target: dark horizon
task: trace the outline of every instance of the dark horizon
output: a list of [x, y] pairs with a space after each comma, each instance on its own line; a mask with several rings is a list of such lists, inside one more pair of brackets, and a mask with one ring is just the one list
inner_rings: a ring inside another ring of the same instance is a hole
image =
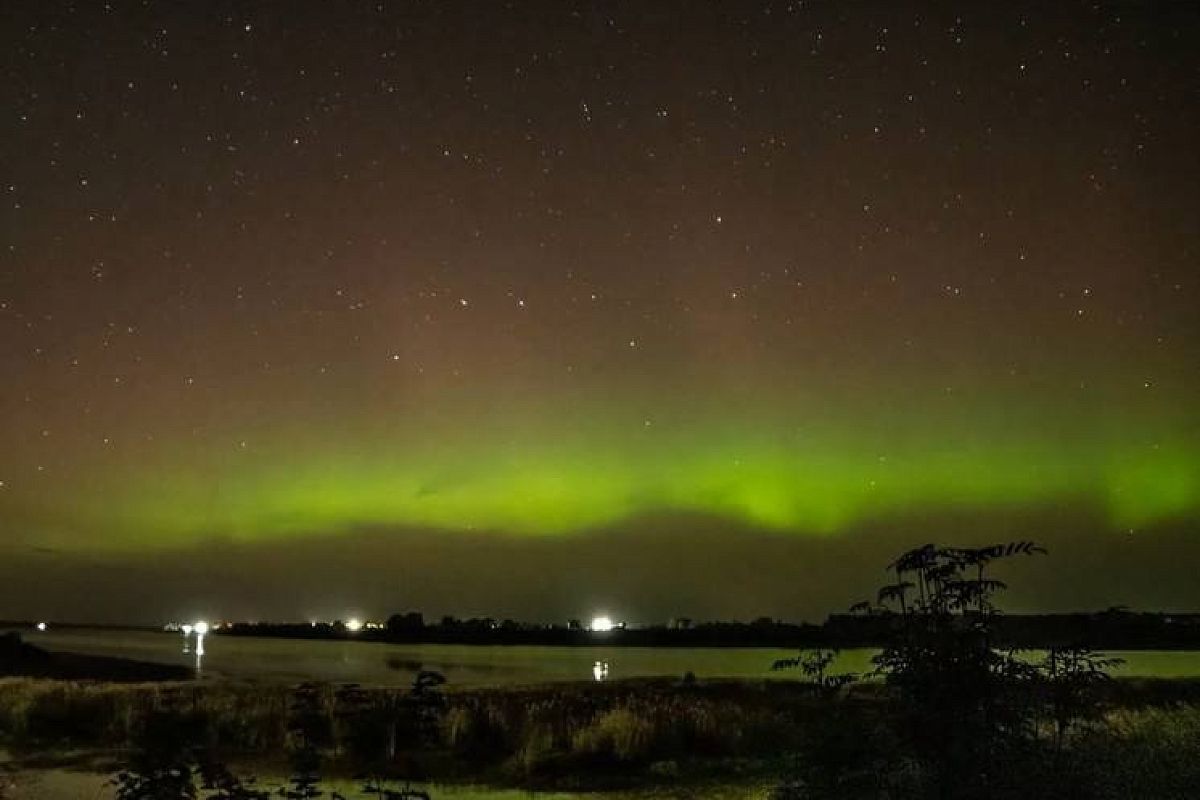
[[[1030, 537], [1048, 547], [1049, 555], [1001, 566], [1000, 575], [1011, 585], [1001, 605], [1012, 613], [1095, 611], [1122, 606], [1148, 611], [1200, 609], [1200, 591], [1177, 561], [1200, 557], [1190, 526], [1163, 527], [1142, 537], [1123, 536], [1099, 548], [1092, 536], [1054, 533], [1062, 517], [1024, 514], [1018, 519], [915, 519], [903, 530], [868, 529], [828, 542], [743, 530], [692, 518], [647, 520], [655, 535], [619, 530], [535, 542], [496, 535], [452, 536], [444, 532], [382, 531], [356, 533], [351, 551], [340, 536], [296, 542], [284, 553], [266, 544], [253, 549], [222, 542], [164, 557], [74, 562], [65, 553], [33, 552], [0, 563], [1, 617], [82, 620], [70, 611], [86, 603], [95, 622], [157, 624], [194, 619], [377, 619], [398, 611], [420, 610], [433, 620], [445, 615], [550, 622], [604, 613], [634, 622], [671, 618], [818, 621], [870, 596], [889, 576], [885, 567], [899, 552], [927, 541], [972, 546]], [[949, 537], [970, 525], [976, 535]], [[933, 530], [946, 531], [946, 536], [917, 538]]]

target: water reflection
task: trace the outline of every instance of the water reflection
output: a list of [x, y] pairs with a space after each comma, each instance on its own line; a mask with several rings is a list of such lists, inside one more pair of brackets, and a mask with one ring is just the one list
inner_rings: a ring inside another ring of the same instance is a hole
[[609, 674], [609, 663], [606, 661], [595, 661], [592, 668], [593, 677], [595, 681], [600, 682], [606, 680]]
[[[691, 670], [698, 678], [796, 679], [792, 672], [770, 671], [773, 660], [796, 656], [794, 651], [756, 648], [630, 648], [615, 652], [612, 648], [540, 647], [500, 647], [453, 645], [381, 645], [373, 643], [219, 636], [216, 640], [205, 637], [205, 647], [215, 640], [217, 649], [203, 656], [204, 672], [232, 678], [371, 683], [410, 686], [415, 667], [440, 671], [456, 686], [492, 686], [597, 679], [596, 662], [600, 661], [599, 678], [606, 681], [646, 677], [677, 677]], [[181, 656], [180, 632], [165, 633], [121, 630], [74, 629], [51, 625], [46, 632], [29, 631], [31, 641], [51, 651], [121, 657], [167, 664], [194, 664], [195, 637], [187, 637], [187, 655]], [[1127, 661], [1116, 673], [1123, 677], [1200, 677], [1200, 650], [1176, 651], [1113, 651]], [[834, 673], [871, 671], [876, 650], [847, 648], [830, 668]], [[620, 671], [612, 671], [612, 658], [620, 658]]]
[[196, 640], [194, 651], [195, 659], [195, 669], [198, 673], [202, 667], [202, 662], [205, 651], [204, 643], [207, 630], [206, 624], [202, 630], [199, 624], [195, 626], [189, 625], [185, 625], [181, 627], [184, 639], [182, 652], [186, 655], [194, 652], [191, 646], [191, 636], [194, 632]]

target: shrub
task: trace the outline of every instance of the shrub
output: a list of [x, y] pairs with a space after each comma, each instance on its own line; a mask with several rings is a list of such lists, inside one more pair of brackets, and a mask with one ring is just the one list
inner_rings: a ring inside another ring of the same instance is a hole
[[1033, 707], [1028, 701], [1036, 671], [1025, 662], [992, 646], [993, 625], [998, 614], [992, 599], [1007, 586], [987, 575], [988, 566], [1000, 559], [1046, 552], [1032, 542], [1015, 542], [980, 548], [939, 547], [930, 543], [902, 554], [891, 566], [896, 582], [880, 588], [874, 606], [870, 602], [857, 605], [890, 621], [888, 639], [873, 663], [895, 695], [894, 717], [907, 745], [942, 797], [986, 797], [1006, 758], [1023, 749], [1033, 728]]
[[605, 712], [592, 721], [590, 725], [574, 733], [571, 744], [573, 753], [586, 755], [609, 756], [620, 762], [643, 762], [650, 758], [657, 743], [655, 725], [629, 708], [619, 708]]

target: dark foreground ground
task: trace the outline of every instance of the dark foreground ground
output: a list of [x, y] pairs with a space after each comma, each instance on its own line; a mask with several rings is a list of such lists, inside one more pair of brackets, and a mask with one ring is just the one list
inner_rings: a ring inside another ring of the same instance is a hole
[[[173, 747], [228, 765], [239, 774], [288, 775], [302, 750], [315, 757], [313, 770], [325, 780], [374, 775], [429, 784], [483, 783], [494, 786], [575, 791], [669, 791], [671, 796], [704, 796], [704, 786], [781, 786], [780, 798], [923, 798], [920, 777], [894, 727], [884, 687], [864, 685], [823, 697], [791, 682], [703, 682], [655, 680], [458, 691], [436, 686], [417, 694], [396, 689], [213, 682], [136, 683], [11, 678], [0, 680], [0, 742], [17, 768], [74, 766], [113, 771], [153, 752]], [[997, 797], [1154, 798], [1194, 798], [1200, 781], [1200, 681], [1118, 681], [1106, 697], [1103, 714], [1057, 741], [1049, 724], [1039, 736], [1040, 745], [997, 773]]]

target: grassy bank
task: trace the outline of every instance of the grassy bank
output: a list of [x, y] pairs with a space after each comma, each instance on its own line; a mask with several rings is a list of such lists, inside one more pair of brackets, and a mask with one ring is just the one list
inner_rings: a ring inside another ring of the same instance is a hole
[[[377, 688], [356, 692], [352, 699], [338, 686], [320, 686], [315, 689], [322, 754], [328, 769], [353, 770], [363, 734], [396, 738], [394, 765], [400, 772], [422, 778], [487, 780], [516, 785], [604, 785], [683, 777], [760, 768], [800, 746], [800, 730], [819, 721], [823, 710], [799, 688], [775, 684], [719, 683], [683, 686], [662, 680], [607, 684], [571, 684], [509, 689], [449, 691], [441, 696], [432, 737], [421, 738], [400, 713], [400, 724], [385, 730], [408, 695], [404, 690]], [[256, 763], [278, 762], [294, 743], [292, 688], [282, 685], [227, 682], [123, 685], [27, 679], [0, 679], [0, 739], [12, 753], [135, 748], [148, 720], [169, 716], [193, 739], [227, 760]]]
[[[591, 789], [736, 779], [758, 782], [807, 775], [809, 797], [902, 797], [911, 765], [890, 727], [882, 687], [864, 686], [826, 698], [789, 683], [635, 681], [444, 692], [423, 733], [419, 719], [406, 711], [407, 693], [391, 689], [348, 690], [333, 686], [313, 687], [310, 730], [316, 730], [325, 775], [358, 773], [381, 740], [393, 745], [380, 772], [419, 780], [480, 781], [513, 786]], [[215, 683], [161, 683], [124, 685], [28, 679], [0, 679], [0, 740], [14, 754], [106, 750], [117, 756], [139, 746], [148, 724], [168, 722], [181, 735], [228, 763], [280, 769], [297, 743], [293, 689], [279, 684]], [[1064, 750], [1033, 756], [1022, 766], [1023, 796], [1185, 798], [1200, 779], [1200, 682], [1126, 681], [1115, 684], [1105, 717], [1073, 734]]]

